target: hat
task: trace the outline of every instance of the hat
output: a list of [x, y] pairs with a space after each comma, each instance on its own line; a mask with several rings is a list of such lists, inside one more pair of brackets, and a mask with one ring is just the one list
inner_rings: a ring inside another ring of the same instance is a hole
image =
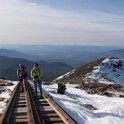
[[21, 65], [23, 64], [19, 64], [19, 67], [23, 66]]

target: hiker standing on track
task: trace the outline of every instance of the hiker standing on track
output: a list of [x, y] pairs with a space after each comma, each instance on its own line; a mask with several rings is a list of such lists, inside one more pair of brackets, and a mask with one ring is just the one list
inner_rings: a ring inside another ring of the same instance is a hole
[[42, 73], [38, 66], [38, 63], [34, 63], [33, 69], [31, 71], [31, 76], [33, 79], [35, 90], [35, 95], [37, 98], [37, 86], [38, 86], [40, 90], [41, 97], [42, 99], [42, 83], [41, 76], [42, 78]]
[[17, 76], [19, 79], [19, 80], [21, 87], [21, 92], [24, 92], [24, 86], [23, 81], [24, 83], [26, 79], [28, 75], [28, 74], [26, 70], [26, 67], [21, 64], [19, 64], [19, 68], [17, 70]]

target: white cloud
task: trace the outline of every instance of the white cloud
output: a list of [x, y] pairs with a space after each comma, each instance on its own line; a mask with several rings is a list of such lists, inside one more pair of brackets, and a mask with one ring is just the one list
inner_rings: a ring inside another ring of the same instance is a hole
[[[119, 35], [113, 32], [124, 32], [124, 27], [120, 24], [124, 24], [123, 21], [119, 21], [124, 19], [124, 17], [119, 16], [115, 16], [104, 14], [100, 15], [100, 13], [97, 13], [97, 15], [93, 14], [94, 15], [88, 14], [81, 14], [64, 11], [57, 10], [45, 5], [39, 5], [35, 3], [30, 2], [32, 3], [27, 2], [24, 0], [9, 0], [3, 1], [5, 0], [0, 0], [0, 43], [27, 43], [25, 44], [30, 43], [35, 44], [33, 43], [52, 44], [95, 44], [100, 43], [101, 37], [104, 36], [105, 40], [109, 40], [114, 41], [115, 37], [119, 37], [121, 35], [122, 39], [120, 40], [124, 40], [123, 33]], [[114, 38], [110, 38], [109, 35], [113, 37]], [[113, 22], [113, 24], [110, 23]]]

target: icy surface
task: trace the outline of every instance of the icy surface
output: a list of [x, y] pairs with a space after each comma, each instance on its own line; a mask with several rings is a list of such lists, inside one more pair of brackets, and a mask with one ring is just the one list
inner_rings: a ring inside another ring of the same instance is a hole
[[[97, 95], [98, 94], [92, 95], [88, 94], [84, 91], [79, 89], [77, 89], [74, 87], [78, 85], [77, 84], [75, 85], [70, 84], [66, 85], [67, 89], [64, 95], [57, 94], [57, 84], [53, 84], [55, 85], [48, 85], [50, 86], [45, 85], [43, 86], [43, 90], [53, 98], [65, 111], [69, 114], [80, 124], [124, 124], [124, 98], [114, 97], [109, 97]], [[85, 104], [91, 105], [97, 109], [98, 110], [92, 110], [88, 109], [83, 106]]]

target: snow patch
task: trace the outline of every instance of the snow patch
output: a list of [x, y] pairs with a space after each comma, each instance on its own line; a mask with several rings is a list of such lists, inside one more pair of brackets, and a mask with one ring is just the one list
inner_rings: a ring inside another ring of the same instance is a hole
[[60, 79], [68, 77], [75, 72], [75, 69], [73, 70], [72, 71], [65, 74], [61, 76], [60, 76], [51, 82], [52, 83], [53, 83], [60, 80]]
[[109, 83], [107, 84], [111, 83], [116, 82], [114, 83], [119, 83], [123, 85], [124, 85], [124, 59], [111, 59], [107, 58], [103, 60], [102, 63], [97, 66], [94, 67], [94, 71], [93, 69], [92, 72], [86, 74], [86, 76], [87, 78], [98, 79], [98, 80], [103, 82], [104, 83]]

